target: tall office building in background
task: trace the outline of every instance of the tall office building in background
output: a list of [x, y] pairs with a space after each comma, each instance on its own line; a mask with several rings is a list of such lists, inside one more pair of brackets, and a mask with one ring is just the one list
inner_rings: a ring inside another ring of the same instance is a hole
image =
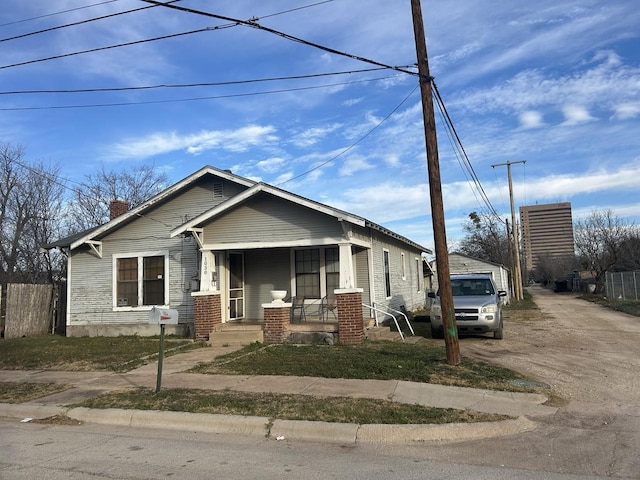
[[573, 256], [575, 252], [571, 208], [571, 202], [557, 203], [520, 207], [520, 219], [522, 231], [522, 247], [526, 272], [530, 272], [536, 268], [540, 256], [555, 256], [562, 257]]

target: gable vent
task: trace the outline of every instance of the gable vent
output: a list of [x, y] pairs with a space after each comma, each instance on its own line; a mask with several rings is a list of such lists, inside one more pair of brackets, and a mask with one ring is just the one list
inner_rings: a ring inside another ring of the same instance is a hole
[[214, 199], [219, 198], [223, 198], [223, 184], [221, 183], [215, 183], [212, 190], [213, 192], [213, 197]]

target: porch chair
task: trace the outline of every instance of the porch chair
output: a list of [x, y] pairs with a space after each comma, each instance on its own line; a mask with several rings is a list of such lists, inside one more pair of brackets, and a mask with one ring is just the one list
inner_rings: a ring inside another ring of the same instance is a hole
[[292, 307], [291, 305], [291, 322], [294, 323], [296, 319], [296, 311], [299, 311], [298, 318], [300, 322], [306, 321], [306, 314], [304, 304], [305, 296], [295, 296], [291, 298]]
[[335, 310], [337, 309], [337, 299], [335, 295], [328, 295], [323, 297], [321, 301], [320, 314], [323, 322], [328, 320], [329, 314], [330, 313], [333, 315], [335, 320], [337, 320], [337, 315]]

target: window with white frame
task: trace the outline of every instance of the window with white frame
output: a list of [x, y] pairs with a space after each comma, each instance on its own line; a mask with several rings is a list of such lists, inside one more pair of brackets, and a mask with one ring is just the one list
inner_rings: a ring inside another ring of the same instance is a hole
[[389, 250], [383, 249], [383, 263], [384, 267], [385, 285], [385, 293], [387, 298], [391, 297], [391, 290], [390, 267], [390, 257]]
[[154, 252], [153, 253], [127, 254], [114, 256], [113, 268], [114, 280], [114, 307], [124, 308], [139, 307], [168, 304], [168, 252]]

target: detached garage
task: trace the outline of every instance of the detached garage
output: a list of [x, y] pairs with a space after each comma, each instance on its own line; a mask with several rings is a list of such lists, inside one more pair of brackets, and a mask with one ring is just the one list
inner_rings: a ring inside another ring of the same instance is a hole
[[[510, 303], [511, 293], [512, 293], [510, 279], [509, 270], [502, 265], [473, 257], [459, 253], [449, 253], [449, 268], [451, 274], [474, 273], [479, 273], [488, 274], [492, 276], [499, 290], [503, 290], [507, 292], [507, 297], [505, 297], [505, 303]], [[433, 289], [437, 291], [437, 274], [434, 274], [433, 283]], [[430, 264], [433, 271], [436, 272], [436, 263], [434, 259]]]

